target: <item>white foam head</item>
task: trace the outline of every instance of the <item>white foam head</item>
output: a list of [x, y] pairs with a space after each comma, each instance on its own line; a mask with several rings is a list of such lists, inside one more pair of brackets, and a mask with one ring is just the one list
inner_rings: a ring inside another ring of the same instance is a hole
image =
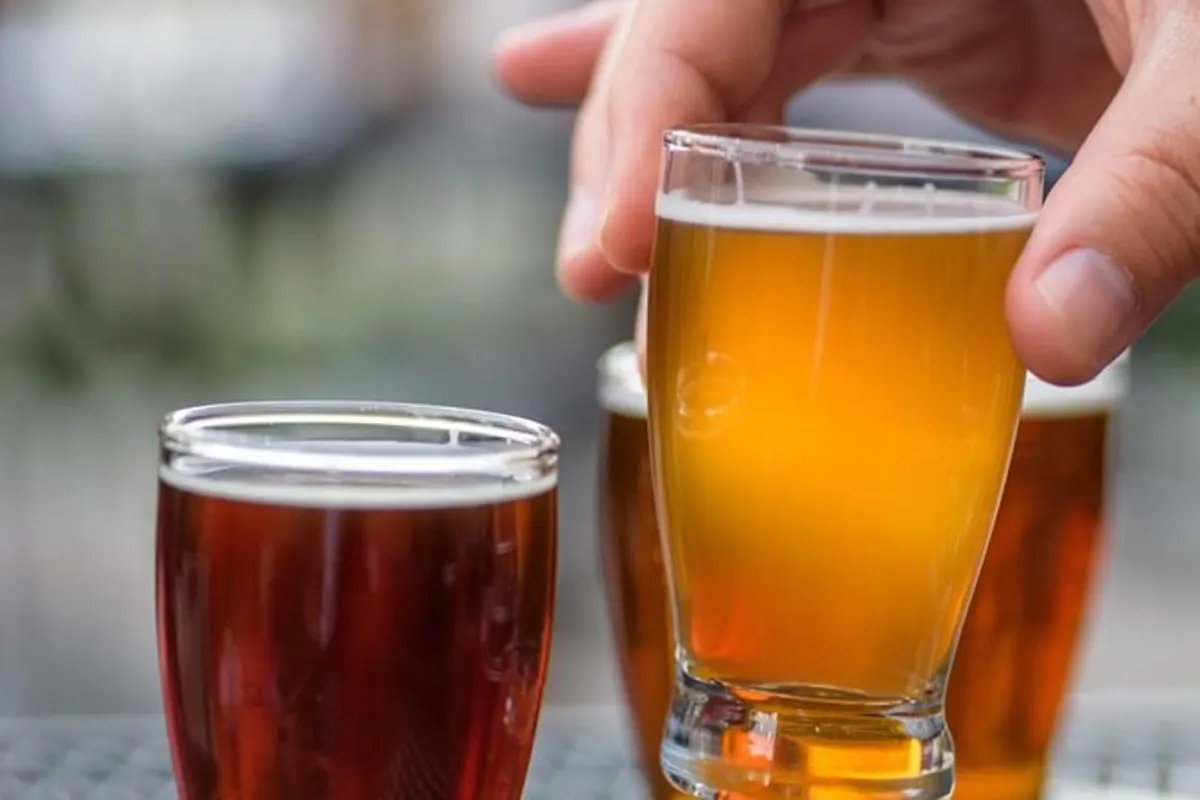
[[630, 341], [619, 344], [609, 349], [600, 359], [598, 365], [599, 378], [598, 385], [598, 397], [601, 407], [609, 412], [637, 418], [646, 418], [648, 410], [647, 395], [640, 372], [635, 343]]
[[708, 227], [788, 233], [855, 234], [954, 234], [1029, 229], [1038, 216], [1011, 198], [999, 195], [932, 189], [863, 186], [815, 188], [812, 184], [802, 184], [789, 191], [774, 191], [768, 199], [759, 195], [749, 201], [713, 202], [691, 198], [681, 191], [659, 193], [656, 208], [659, 217], [682, 223]]
[[407, 484], [318, 483], [301, 477], [294, 482], [286, 482], [277, 475], [246, 475], [243, 471], [218, 470], [194, 472], [163, 466], [159, 472], [160, 479], [166, 484], [184, 492], [249, 503], [293, 507], [350, 510], [407, 510], [464, 508], [499, 504], [541, 495], [553, 490], [558, 482], [556, 474], [543, 475], [524, 482], [495, 478], [491, 480], [475, 476], [452, 479], [439, 483], [423, 480]]
[[1031, 418], [1062, 417], [1081, 416], [1115, 411], [1122, 403], [1128, 392], [1128, 353], [1121, 356], [1089, 383], [1073, 387], [1062, 387], [1046, 383], [1031, 373], [1027, 375], [1023, 401], [1022, 415]]

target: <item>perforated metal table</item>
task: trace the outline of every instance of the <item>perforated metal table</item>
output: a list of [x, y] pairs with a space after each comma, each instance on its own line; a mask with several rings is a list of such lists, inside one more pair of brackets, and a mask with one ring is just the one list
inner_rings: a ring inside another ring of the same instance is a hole
[[[1161, 698], [1091, 702], [1077, 706], [1059, 747], [1049, 800], [1200, 800], [1200, 704], [1189, 698]], [[0, 800], [175, 800], [163, 723], [159, 718], [69, 718], [0, 721]], [[525, 800], [636, 800], [644, 795], [630, 757], [621, 713], [615, 708], [551, 707], [544, 711]]]

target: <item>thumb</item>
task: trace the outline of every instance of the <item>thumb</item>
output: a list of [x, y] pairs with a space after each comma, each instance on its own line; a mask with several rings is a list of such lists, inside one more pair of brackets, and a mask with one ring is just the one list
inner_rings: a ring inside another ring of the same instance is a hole
[[1200, 272], [1200, 16], [1183, 0], [1174, 14], [1161, 14], [1155, 32], [1144, 37], [1120, 91], [1048, 199], [1007, 291], [1007, 311], [1015, 345], [1029, 369], [1048, 381], [1067, 385], [1088, 380], [1130, 345]]

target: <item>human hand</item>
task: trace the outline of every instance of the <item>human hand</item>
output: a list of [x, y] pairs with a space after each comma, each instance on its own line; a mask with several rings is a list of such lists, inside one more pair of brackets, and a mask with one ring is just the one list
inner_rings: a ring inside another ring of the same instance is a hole
[[571, 194], [560, 237], [557, 272], [565, 291], [576, 298], [598, 300], [618, 296], [649, 268], [662, 131], [672, 126], [716, 121], [780, 122], [789, 97], [821, 77], [833, 74], [893, 76], [911, 81], [969, 119], [1007, 136], [1077, 153], [1048, 199], [1030, 241], [1009, 282], [1007, 312], [1015, 344], [1026, 365], [1045, 380], [1066, 384], [1087, 380], [1133, 342], [1200, 271], [1200, 5], [1191, 0], [640, 0], [604, 0], [510, 32], [497, 45], [494, 64], [501, 83], [516, 97], [533, 104], [581, 104], [573, 142]]

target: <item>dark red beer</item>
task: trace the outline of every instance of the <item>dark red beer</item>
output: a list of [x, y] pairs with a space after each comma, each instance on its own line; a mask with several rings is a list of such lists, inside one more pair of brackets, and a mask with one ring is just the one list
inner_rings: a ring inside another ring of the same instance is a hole
[[[523, 789], [546, 671], [554, 586], [555, 494], [552, 472], [521, 484], [468, 474], [375, 475], [231, 465], [203, 465], [178, 458], [161, 471], [158, 535], [157, 587], [161, 668], [181, 800], [518, 800]], [[323, 442], [314, 452], [325, 455], [345, 443], [351, 464], [359, 451], [348, 442]], [[451, 458], [494, 451], [453, 444], [444, 449]], [[422, 461], [405, 450], [406, 470]], [[433, 456], [436, 445], [421, 444], [418, 453]], [[312, 456], [311, 439], [298, 451]]]

